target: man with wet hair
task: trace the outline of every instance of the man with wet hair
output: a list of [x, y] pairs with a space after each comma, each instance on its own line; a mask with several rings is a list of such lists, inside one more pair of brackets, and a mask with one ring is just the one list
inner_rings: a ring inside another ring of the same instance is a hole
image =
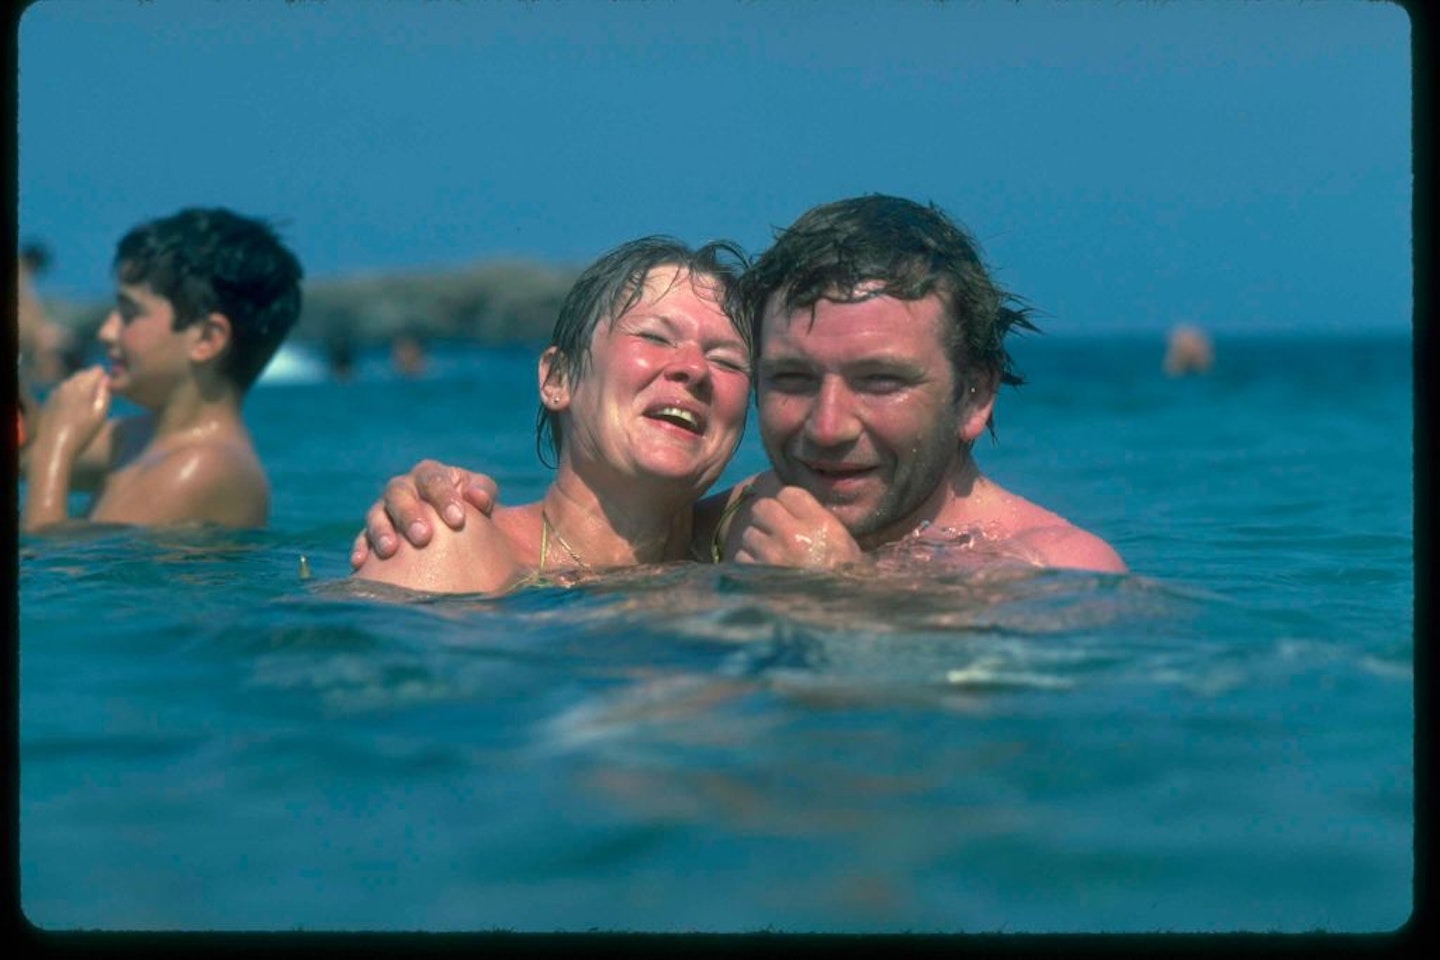
[[[1020, 384], [1003, 341], [1010, 329], [1035, 329], [1024, 307], [992, 281], [975, 242], [938, 208], [895, 197], [870, 195], [817, 206], [799, 217], [747, 271], [731, 300], [730, 311], [752, 328], [758, 357], [755, 382], [761, 437], [773, 469], [697, 505], [697, 526], [713, 559], [823, 568], [859, 562], [869, 554], [985, 563], [1008, 562], [1123, 573], [1126, 564], [1106, 542], [985, 478], [972, 455], [974, 441], [993, 425], [993, 409], [1000, 384]], [[387, 486], [384, 500], [372, 507], [351, 559], [394, 551], [396, 527], [415, 545], [427, 542], [430, 531], [423, 500], [453, 526], [461, 498], [480, 506], [495, 496], [493, 481], [427, 460]]]
[[[302, 266], [266, 223], [220, 208], [192, 208], [135, 227], [120, 240], [114, 261], [116, 304], [96, 334], [110, 364], [79, 371], [55, 387], [39, 414], [24, 462], [27, 478], [21, 528], [31, 532], [67, 520], [67, 497], [72, 490], [94, 491], [86, 520], [139, 525], [206, 522], [235, 527], [263, 526], [268, 516], [269, 486], [239, 412], [242, 400], [299, 317]], [[138, 416], [109, 419], [111, 396], [117, 393], [145, 410]]]

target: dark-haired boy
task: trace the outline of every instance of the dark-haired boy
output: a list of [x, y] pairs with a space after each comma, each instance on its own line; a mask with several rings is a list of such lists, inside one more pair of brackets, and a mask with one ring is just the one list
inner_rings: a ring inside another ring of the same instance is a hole
[[[267, 224], [221, 208], [193, 208], [134, 227], [119, 243], [115, 258], [116, 304], [97, 334], [111, 366], [86, 368], [55, 387], [34, 422], [34, 436], [25, 452], [26, 488], [20, 525], [29, 532], [67, 520], [67, 497], [72, 490], [94, 490], [86, 520], [141, 525], [205, 522], [234, 527], [263, 527], [268, 515], [269, 485], [240, 415], [242, 399], [300, 315], [302, 267]], [[146, 411], [134, 417], [108, 418], [112, 394], [124, 397]]]

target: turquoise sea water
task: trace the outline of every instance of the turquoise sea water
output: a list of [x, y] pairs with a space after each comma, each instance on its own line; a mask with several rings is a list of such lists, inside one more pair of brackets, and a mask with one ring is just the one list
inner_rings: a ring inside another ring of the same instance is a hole
[[[536, 588], [508, 598], [386, 603], [350, 589], [347, 548], [382, 480], [426, 455], [489, 468], [512, 503], [537, 496], [548, 478], [533, 453], [533, 352], [437, 350], [428, 379], [400, 382], [369, 356], [352, 383], [268, 381], [253, 392], [246, 411], [276, 489], [271, 528], [255, 533], [92, 531], [19, 541], [19, 880], [23, 915], [43, 930], [552, 930], [934, 932], [1393, 930], [1412, 912], [1414, 584], [1410, 342], [1395, 340], [1221, 340], [1210, 376], [1171, 381], [1160, 373], [1157, 341], [1032, 339], [1015, 346], [1028, 386], [1001, 395], [997, 443], [977, 446], [982, 467], [996, 480], [1109, 539], [1135, 570], [1126, 578], [1055, 572], [863, 578], [728, 565], [646, 569], [569, 589]], [[764, 464], [753, 428], [728, 478]]]

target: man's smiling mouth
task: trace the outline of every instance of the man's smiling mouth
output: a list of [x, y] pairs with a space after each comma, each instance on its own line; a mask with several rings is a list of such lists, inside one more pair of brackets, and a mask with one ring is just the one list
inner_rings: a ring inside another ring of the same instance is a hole
[[808, 471], [822, 478], [840, 480], [867, 474], [872, 471], [873, 467], [866, 465], [827, 464], [802, 463], [802, 466]]

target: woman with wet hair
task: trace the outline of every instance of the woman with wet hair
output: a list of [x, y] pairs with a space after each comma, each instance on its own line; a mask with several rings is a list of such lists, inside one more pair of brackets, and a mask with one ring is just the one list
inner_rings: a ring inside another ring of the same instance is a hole
[[387, 560], [370, 553], [354, 576], [417, 590], [447, 593], [502, 593], [529, 582], [603, 569], [685, 559], [692, 555], [693, 505], [722, 473], [743, 433], [750, 383], [751, 334], [727, 314], [725, 305], [745, 259], [729, 242], [714, 242], [694, 250], [669, 237], [648, 237], [620, 245], [582, 272], [563, 303], [549, 346], [539, 356], [537, 438], [542, 458], [553, 454], [556, 474], [541, 501], [496, 509], [488, 516], [468, 505], [460, 530], [431, 519], [436, 536], [423, 550], [405, 543]]

